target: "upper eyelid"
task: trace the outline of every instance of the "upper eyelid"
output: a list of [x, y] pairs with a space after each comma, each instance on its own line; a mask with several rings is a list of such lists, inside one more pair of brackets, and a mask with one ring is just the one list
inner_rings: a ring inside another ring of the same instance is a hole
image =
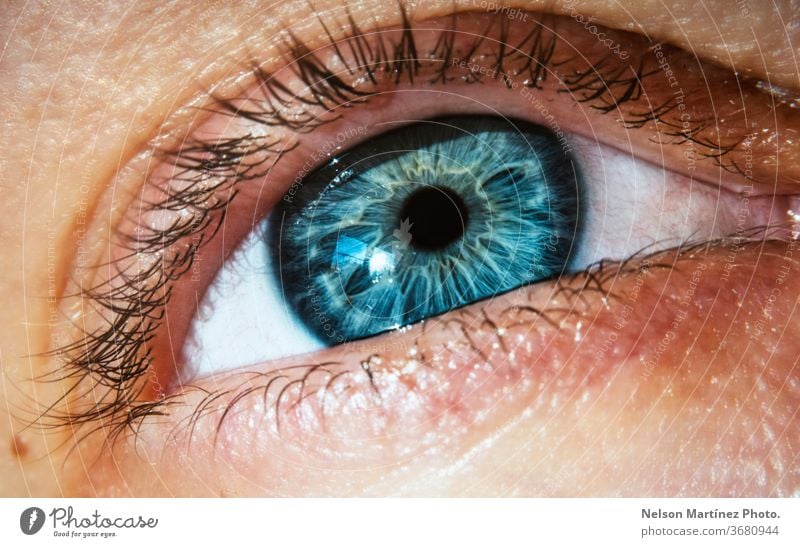
[[[312, 107], [333, 108], [347, 102], [366, 100], [370, 93], [356, 90], [336, 73], [330, 71], [310, 47], [291, 34], [285, 43], [287, 64], [297, 77], [309, 73], [317, 77], [307, 89], [310, 93], [305, 97], [294, 96], [271, 73], [254, 63], [251, 78], [259, 83], [270, 108], [264, 111], [248, 110], [250, 103], [215, 95], [213, 106], [206, 109], [211, 112], [220, 111], [233, 117], [243, 117], [255, 122], [269, 126], [284, 125], [296, 130], [309, 130], [309, 117], [297, 123], [280, 116], [280, 107], [285, 108], [297, 103]], [[212, 141], [190, 140], [189, 144], [161, 150], [162, 156], [172, 156], [176, 166], [183, 168], [185, 173], [216, 173], [234, 179], [248, 174], [256, 167], [262, 167], [265, 172], [280, 159], [282, 143], [277, 139], [267, 143], [268, 136], [238, 135], [226, 140]], [[620, 100], [608, 88], [614, 85], [599, 71], [577, 76], [560, 91], [582, 92], [593, 100], [601, 103], [597, 108], [606, 113], [620, 109]], [[345, 40], [350, 51], [360, 62], [361, 70], [375, 59], [367, 59], [366, 55], [374, 53], [369, 47], [361, 48], [365, 33], [349, 16], [350, 34]], [[403, 59], [392, 61], [395, 72], [394, 79], [396, 83], [402, 78], [404, 67], [411, 83], [419, 63], [411, 64], [407, 52], [395, 50]], [[658, 68], [645, 72], [641, 62], [631, 85], [622, 95], [623, 103], [642, 91], [639, 81], [658, 72]], [[734, 146], [715, 145], [692, 138], [700, 146], [707, 146], [716, 162], [722, 160]], [[531, 52], [537, 66], [545, 67], [549, 61], [546, 43]], [[344, 55], [345, 41], [333, 44], [336, 55], [352, 76], [353, 70]], [[663, 120], [658, 113], [639, 122], [635, 119], [628, 124], [629, 128], [641, 127], [654, 119]], [[401, 7], [404, 36], [411, 32], [409, 21]], [[257, 161], [247, 163], [250, 149], [256, 149], [262, 156]], [[474, 51], [484, 42], [485, 34], [475, 39]], [[153, 210], [168, 207], [166, 203], [153, 204]], [[271, 162], [263, 157], [265, 151], [276, 157]], [[163, 242], [165, 234], [156, 234], [156, 239]], [[442, 52], [443, 58], [448, 58], [451, 52]], [[496, 18], [489, 23], [489, 28], [495, 25]], [[505, 18], [500, 18], [501, 25], [508, 22]], [[242, 173], [242, 165], [247, 165], [246, 173]], [[388, 63], [389, 57], [377, 61]], [[412, 46], [408, 53], [416, 53]], [[379, 36], [381, 47], [385, 45]], [[371, 75], [368, 65], [366, 71]]]
[[[373, 73], [381, 64], [385, 75], [389, 59], [376, 52], [362, 50], [361, 43], [368, 44], [365, 35], [375, 37], [373, 45], [384, 47], [383, 31], [364, 32], [350, 17], [350, 33], [333, 45], [333, 57], [345, 67], [337, 72], [331, 70], [312, 47], [291, 34], [284, 42], [284, 67], [269, 71], [255, 62], [248, 82], [259, 87], [260, 97], [216, 94], [208, 110], [249, 120], [269, 127], [284, 126], [296, 131], [307, 132], [323, 124], [305, 109], [300, 120], [286, 118], [281, 111], [296, 107], [318, 108], [322, 111], [367, 100], [373, 92], [356, 88], [347, 81], [346, 72], [353, 76], [353, 65], [376, 85]], [[738, 128], [730, 120], [745, 112], [749, 86], [734, 74], [743, 105], [739, 113], [727, 113], [725, 131], [720, 131], [715, 122], [694, 117], [688, 124], [683, 122], [683, 113], [679, 113], [690, 99], [670, 96], [661, 103], [652, 104], [644, 91], [643, 82], [669, 68], [655, 65], [643, 56], [629, 67], [606, 62], [614, 56], [610, 53], [598, 64], [565, 76], [558, 91], [570, 93], [575, 99], [603, 113], [620, 112], [623, 103], [644, 100], [639, 112], [632, 109], [625, 112], [624, 127], [628, 130], [656, 124], [659, 136], [665, 136], [660, 145], [689, 145], [697, 150], [697, 161], [710, 159], [732, 174], [753, 179], [730, 157], [748, 141], [751, 150], [770, 140], [744, 130], [744, 118]], [[488, 32], [500, 29], [499, 37], [503, 36], [503, 27], [510, 24], [505, 17], [496, 16], [467, 49], [462, 61], [479, 52], [497, 58], [493, 79], [498, 79], [497, 74], [517, 76], [526, 69], [535, 83], [523, 86], [537, 88], [536, 78], [547, 79], [552, 49], [548, 51], [548, 39], [556, 42], [557, 29], [548, 29], [553, 34], [543, 43], [533, 40], [534, 48], [526, 52], [527, 43], [494, 46], [499, 43], [496, 37], [487, 38]], [[394, 51], [399, 55], [388, 68], [396, 85], [404, 78], [412, 85], [420, 63], [411, 57], [418, 55], [427, 61], [442, 61], [444, 66], [428, 83], [446, 79], [446, 72], [453, 67], [443, 62], [451, 58], [452, 51], [438, 51], [441, 41], [430, 52]], [[295, 95], [283, 86], [279, 76], [286, 66], [297, 77], [306, 72], [318, 77], [306, 90], [306, 95]], [[526, 39], [533, 37], [537, 29], [547, 28], [545, 22], [559, 19], [540, 14], [539, 19]], [[503, 63], [516, 56], [521, 68], [505, 67]], [[478, 83], [483, 77], [468, 73], [466, 83]], [[404, 14], [402, 29], [404, 42], [409, 23]], [[216, 143], [209, 141], [209, 151], [213, 154]], [[717, 119], [716, 107], [712, 103], [709, 107]], [[183, 153], [179, 147], [170, 152], [177, 155]], [[320, 21], [328, 36], [327, 26]], [[773, 104], [773, 113], [777, 112], [777, 106]], [[758, 151], [763, 159], [764, 149]]]

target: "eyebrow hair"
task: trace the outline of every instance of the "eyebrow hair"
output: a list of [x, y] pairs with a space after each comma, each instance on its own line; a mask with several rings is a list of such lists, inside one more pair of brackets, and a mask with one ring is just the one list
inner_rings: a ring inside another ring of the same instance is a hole
[[[172, 179], [179, 187], [161, 188], [164, 181], [147, 178], [146, 185], [162, 189], [163, 199], [142, 204], [144, 211], [188, 212], [164, 228], [140, 226], [136, 233], [118, 233], [117, 243], [129, 253], [107, 264], [117, 270], [113, 277], [79, 293], [101, 320], [101, 326], [89, 331], [76, 324], [80, 338], [47, 353], [64, 363], [50, 378], [75, 384], [40, 416], [40, 421], [54, 427], [93, 424], [103, 421], [115, 436], [147, 416], [165, 413], [169, 397], [165, 392], [155, 393], [155, 400], [148, 399], [147, 374], [152, 370], [154, 341], [175, 283], [188, 271], [200, 249], [215, 237], [224, 223], [226, 212], [242, 183], [262, 178], [293, 148], [281, 140], [266, 134], [247, 133], [209, 141], [190, 135], [176, 148], [158, 148], [154, 155], [176, 168]], [[310, 46], [289, 30], [285, 35], [283, 61], [288, 74], [301, 80], [306, 88], [296, 94], [273, 73], [254, 62], [251, 75], [263, 93], [258, 101], [216, 96], [208, 110], [268, 127], [283, 127], [304, 135], [337, 118], [337, 113], [320, 119], [314, 109], [329, 112], [367, 102], [372, 94], [348, 81], [347, 70], [354, 65], [369, 81], [419, 82], [422, 61], [437, 60], [419, 55], [413, 28], [403, 3], [397, 3], [402, 23], [387, 41], [381, 32], [370, 34], [378, 40], [372, 43], [348, 13], [349, 34], [338, 41], [328, 35], [335, 57], [347, 68], [335, 72]], [[656, 73], [639, 63], [630, 75], [608, 60], [604, 69], [579, 72], [565, 82], [565, 91], [603, 113], [617, 112], [622, 104], [640, 99], [642, 81]], [[530, 33], [517, 45], [496, 50], [497, 42], [478, 35], [468, 52], [486, 51], [495, 56], [494, 75], [514, 72], [511, 63], [518, 62], [520, 73], [527, 71], [531, 78], [527, 87], [540, 86], [553, 59], [553, 45], [543, 33], [546, 20], [551, 27], [557, 23], [551, 16], [541, 14]], [[439, 60], [450, 59], [431, 77], [447, 83], [455, 58], [454, 43], [442, 38], [432, 52]], [[631, 129], [655, 122], [669, 123], [664, 117], [673, 107], [668, 103], [631, 119]], [[83, 408], [69, 403], [69, 399], [94, 394], [98, 385], [106, 391]], [[502, 34], [510, 23], [503, 14], [494, 14], [490, 24]], [[469, 70], [467, 83], [480, 84], [487, 75]], [[284, 113], [297, 105], [306, 109], [298, 118], [288, 118]], [[454, 15], [440, 36], [457, 31]], [[697, 142], [714, 150], [721, 150], [721, 144]], [[148, 257], [143, 268], [141, 258]]]

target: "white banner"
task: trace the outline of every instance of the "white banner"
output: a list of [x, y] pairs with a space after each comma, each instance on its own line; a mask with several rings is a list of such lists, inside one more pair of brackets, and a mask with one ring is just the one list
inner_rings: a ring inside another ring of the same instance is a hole
[[800, 545], [800, 499], [325, 499], [264, 500], [258, 499], [1, 499], [0, 546], [74, 545], [106, 545], [110, 547], [153, 545], [245, 545], [256, 540], [256, 545], [336, 545], [382, 547], [463, 546], [606, 545], [615, 546], [795, 546]]

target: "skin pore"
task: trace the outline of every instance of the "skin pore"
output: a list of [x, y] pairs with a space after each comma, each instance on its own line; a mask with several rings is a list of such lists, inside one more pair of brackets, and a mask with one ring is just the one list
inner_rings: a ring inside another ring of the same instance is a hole
[[[371, 364], [384, 398], [378, 410], [366, 384], [355, 384], [364, 394], [362, 406], [332, 415], [325, 427], [310, 432], [288, 419], [279, 433], [271, 427], [255, 428], [247, 419], [260, 408], [279, 408], [282, 403], [271, 393], [244, 402], [221, 429], [213, 414], [230, 405], [244, 379], [240, 376], [201, 379], [168, 419], [151, 417], [140, 425], [137, 451], [124, 442], [105, 451], [100, 437], [75, 445], [81, 429], [45, 429], [31, 420], [40, 406], [59, 399], [64, 383], [30, 381], [58, 366], [55, 358], [35, 357], [53, 348], [52, 296], [66, 293], [77, 252], [100, 256], [108, 244], [109, 225], [121, 216], [107, 197], [112, 180], [115, 196], [135, 195], [142, 177], [114, 178], [152, 138], [171, 115], [218, 82], [241, 72], [256, 50], [259, 60], [279, 62], [273, 38], [288, 20], [297, 33], [314, 22], [309, 2], [251, 3], [181, 2], [166, 7], [155, 1], [99, 6], [74, 2], [36, 6], [18, 2], [8, 6], [1, 25], [5, 48], [0, 55], [3, 130], [0, 135], [2, 300], [6, 308], [0, 333], [0, 426], [2, 494], [8, 496], [111, 495], [626, 495], [797, 495], [800, 486], [797, 353], [798, 251], [782, 243], [719, 247], [705, 254], [685, 251], [676, 272], [631, 265], [614, 282], [619, 301], [609, 308], [597, 297], [583, 304], [568, 296], [588, 284], [585, 277], [525, 288], [494, 300], [483, 313], [457, 310], [424, 334], [424, 345], [442, 356], [486, 366], [495, 372], [479, 378], [414, 371], [403, 385], [392, 371], [409, 366], [408, 350], [421, 333], [387, 334], [361, 347], [325, 350], [316, 360], [339, 363], [310, 381], [322, 385], [338, 370], [359, 370], [364, 356], [380, 346], [380, 362]], [[730, 2], [635, 2], [585, 2], [495, 2], [511, 7], [569, 15], [575, 10], [599, 25], [642, 33], [788, 90], [800, 91], [795, 16], [789, 2], [731, 7]], [[535, 372], [475, 348], [491, 347], [500, 327], [507, 341], [518, 333], [537, 342], [518, 352], [516, 363], [538, 363]], [[400, 24], [395, 2], [363, 1], [350, 5], [352, 13], [378, 13], [383, 27]], [[581, 307], [581, 316], [564, 314], [558, 328], [513, 310], [527, 304], [541, 309]], [[177, 424], [190, 421], [205, 392], [221, 390], [208, 418], [197, 420], [194, 443]], [[453, 1], [430, 1], [408, 10], [415, 22], [452, 14]], [[406, 388], [426, 381], [450, 389], [425, 391], [424, 404], [409, 408]], [[317, 1], [312, 8], [319, 14], [342, 8], [342, 1]], [[591, 317], [593, 343], [577, 344], [586, 323]], [[74, 233], [86, 224], [92, 227], [79, 250]], [[482, 3], [457, 2], [458, 11], [479, 11]], [[447, 340], [464, 341], [463, 324], [475, 339], [452, 348]], [[792, 192], [798, 178], [789, 178], [781, 191]], [[665, 336], [670, 337], [668, 352], [657, 350]], [[299, 366], [303, 360], [289, 357], [284, 366]], [[719, 292], [718, 279], [728, 279], [727, 290]], [[613, 348], [600, 351], [603, 341], [613, 340]], [[563, 372], [570, 363], [581, 374]], [[660, 258], [675, 263], [676, 252]]]

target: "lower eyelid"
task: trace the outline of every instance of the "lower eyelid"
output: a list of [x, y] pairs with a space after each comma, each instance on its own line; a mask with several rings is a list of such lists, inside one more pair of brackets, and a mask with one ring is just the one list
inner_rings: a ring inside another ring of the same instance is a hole
[[[756, 244], [737, 250], [729, 245], [694, 249], [679, 256], [672, 251], [586, 276], [519, 289], [488, 302], [470, 306], [405, 331], [317, 353], [315, 364], [290, 358], [278, 372], [260, 373], [259, 368], [207, 378], [175, 397], [175, 415], [165, 424], [143, 424], [139, 441], [146, 451], [164, 451], [164, 433], [169, 433], [168, 451], [191, 445], [190, 459], [212, 453], [239, 475], [266, 485], [275, 480], [265, 455], [293, 458], [315, 465], [367, 467], [405, 460], [428, 450], [466, 448], [521, 413], [537, 416], [544, 424], [569, 412], [585, 413], [612, 396], [622, 406], [662, 401], [665, 392], [690, 394], [694, 401], [704, 401], [704, 374], [726, 378], [733, 372], [721, 369], [723, 358], [703, 370], [686, 369], [678, 359], [676, 368], [669, 364], [670, 356], [718, 347], [721, 339], [729, 340], [733, 352], [752, 336], [762, 304], [781, 278], [785, 295], [799, 293], [790, 281], [798, 268], [790, 244], [771, 242], [763, 250]], [[792, 297], [776, 302], [772, 313], [791, 315]], [[773, 370], [771, 382], [785, 382], [784, 371]], [[735, 288], [750, 285], [750, 290], [743, 296]]]

